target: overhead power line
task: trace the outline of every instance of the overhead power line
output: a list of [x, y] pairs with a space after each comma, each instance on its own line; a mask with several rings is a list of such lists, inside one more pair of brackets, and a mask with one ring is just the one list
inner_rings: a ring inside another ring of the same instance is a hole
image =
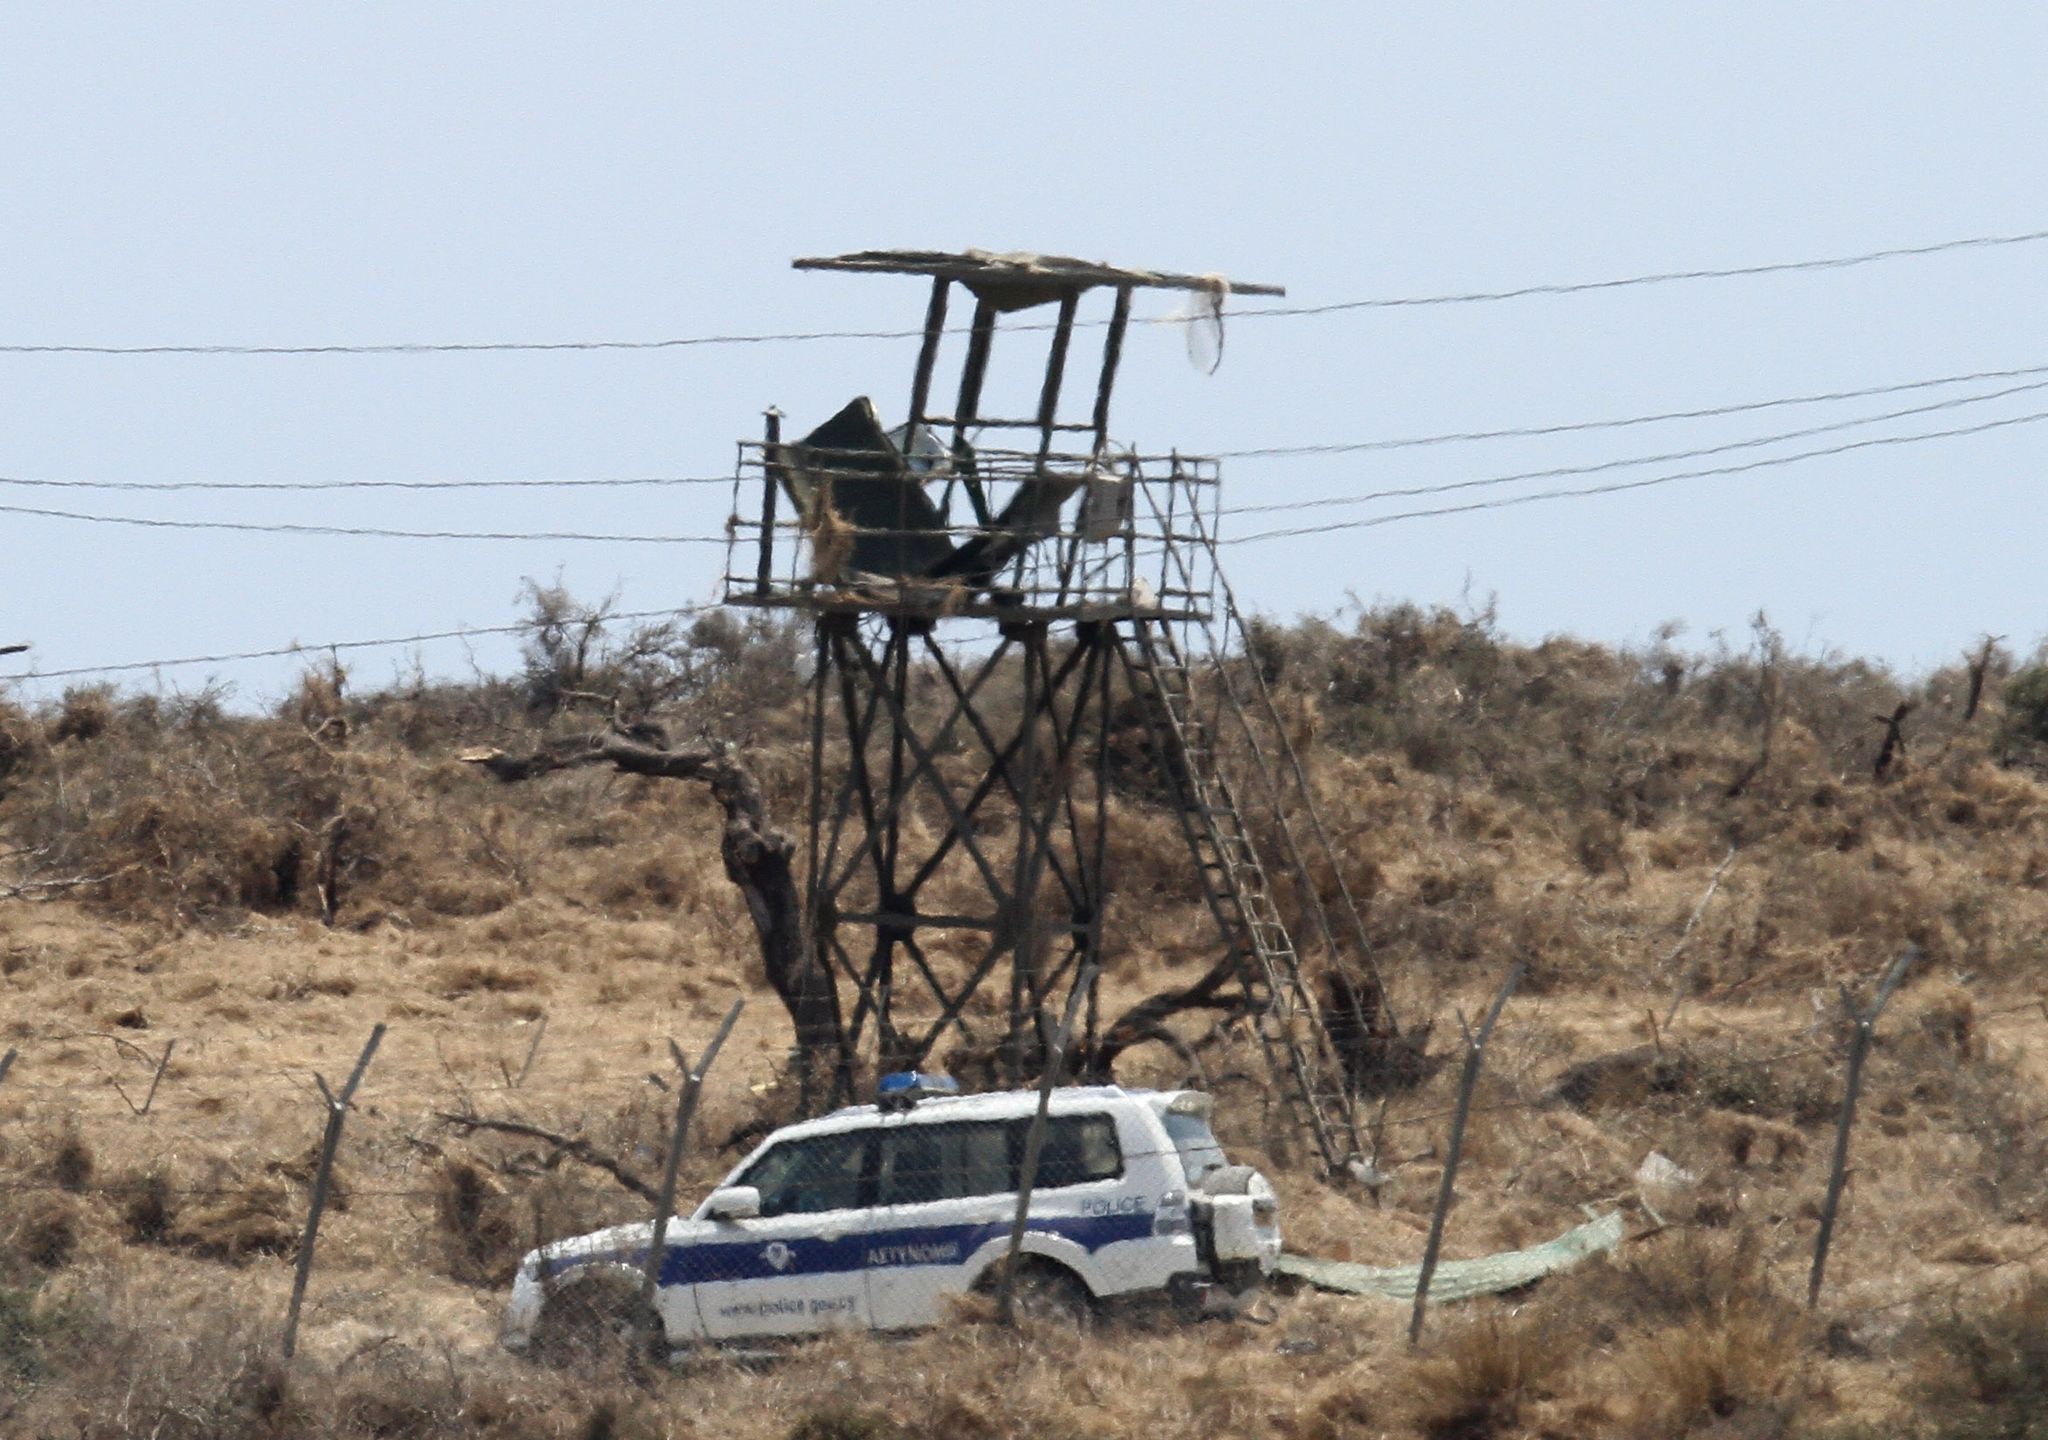
[[1989, 392], [1953, 397], [1935, 402], [1771, 434], [1662, 453], [1518, 472], [1483, 478], [1376, 490], [1360, 494], [1226, 507], [1217, 512], [1222, 515], [1243, 515], [1344, 507], [1384, 499], [1492, 487], [1531, 480], [1590, 474], [1650, 464], [1661, 464], [1774, 445], [1909, 417], [1981, 404], [2048, 387], [2048, 379], [2039, 379]]
[[1218, 540], [1223, 546], [1378, 527], [1402, 521], [1516, 507], [1551, 500], [1598, 496], [1657, 487], [1687, 480], [1745, 473], [1866, 449], [1974, 435], [2008, 427], [2048, 421], [2048, 410], [1950, 429], [1897, 436], [1873, 437], [1792, 454], [1592, 486], [1550, 490], [1464, 503], [1305, 526], [1272, 529]]
[[[1560, 499], [1590, 497], [1652, 488], [1693, 479], [1747, 473], [1867, 449], [1970, 436], [1999, 429], [2048, 421], [2048, 410], [1947, 429], [1896, 436], [1872, 437], [1797, 453], [1593, 486], [1553, 490], [1305, 526], [1281, 528], [1220, 539], [1218, 544], [1233, 545], [1378, 527], [1403, 521], [1506, 508]], [[449, 639], [522, 633], [532, 628], [528, 623], [485, 627], [465, 627], [398, 637], [288, 645], [267, 649], [39, 671], [0, 677], [4, 681], [48, 679], [216, 664], [325, 652], [402, 646]], [[605, 617], [616, 622], [679, 617], [718, 608], [710, 603], [623, 613]]]
[[[456, 628], [405, 636], [289, 645], [266, 649], [38, 671], [1, 677], [5, 681], [61, 679], [89, 675], [142, 671], [377, 648], [391, 648], [452, 639], [526, 633], [534, 628], [530, 622], [504, 625]], [[717, 608], [709, 603], [611, 614], [603, 617], [606, 622], [630, 622], [684, 617]]]
[[1357, 310], [1456, 305], [1496, 302], [1544, 296], [1559, 296], [1679, 282], [1758, 277], [1777, 274], [1848, 269], [1896, 259], [1929, 256], [1950, 252], [2029, 244], [2048, 240], [2048, 229], [2020, 233], [1959, 238], [1913, 246], [1892, 247], [1845, 256], [1761, 263], [1734, 267], [1669, 270], [1601, 280], [1533, 284], [1504, 289], [1467, 291], [1408, 297], [1365, 299], [1295, 307], [1269, 307], [1233, 312], [1234, 317], [1319, 315]]
[[734, 475], [716, 476], [673, 476], [501, 479], [393, 480], [362, 479], [267, 481], [140, 481], [0, 476], [0, 485], [43, 488], [140, 492], [309, 492], [379, 490], [436, 492], [442, 491], [733, 485]]
[[[1447, 432], [1420, 436], [1206, 451], [1204, 459], [1289, 459], [1628, 428], [1663, 422], [1726, 417], [1746, 413], [1919, 391], [1975, 382], [2048, 375], [2048, 364], [1983, 370], [1883, 384], [1628, 416], [1509, 428]], [[0, 475], [0, 485], [45, 489], [151, 493], [272, 493], [374, 491], [447, 491], [710, 486], [729, 486], [736, 482], [732, 474], [398, 480], [390, 479], [286, 480], [172, 480], [154, 481]], [[1618, 463], [1649, 463], [1703, 452], [1676, 452], [1672, 455]], [[1540, 478], [1556, 472], [1542, 471], [1505, 478]], [[1229, 513], [1246, 513], [1266, 507], [1242, 507]], [[1360, 499], [1415, 492], [1390, 491]]]
[[[91, 344], [0, 344], [0, 354], [130, 356], [333, 356], [620, 351], [656, 351], [687, 348], [842, 340], [896, 340], [922, 338], [922, 330], [836, 330], [736, 333], [629, 340], [513, 341], [274, 345], [198, 344], [97, 345]], [[1498, 289], [1346, 300], [1313, 305], [1251, 308], [1233, 311], [1232, 318], [1284, 318], [1370, 310], [1451, 306], [1587, 293], [1664, 284], [1847, 269], [1898, 259], [2029, 244], [2048, 240], [2048, 229], [2016, 233], [1964, 237], [1911, 246], [1896, 246], [1848, 255], [1712, 268], [1677, 269], [1586, 281], [1545, 282]], [[1015, 331], [1051, 330], [1053, 322], [1006, 326]], [[1179, 324], [1182, 316], [1144, 318], [1137, 323]], [[971, 327], [951, 327], [947, 333], [967, 334]], [[1077, 323], [1096, 328], [1109, 322], [1096, 320]]]
[[1587, 431], [1624, 428], [1674, 421], [1716, 418], [1764, 410], [1851, 400], [1989, 380], [2048, 375], [2048, 365], [1986, 370], [1879, 385], [1733, 403], [1688, 410], [1672, 410], [1625, 417], [1486, 430], [1470, 430], [1397, 438], [1207, 451], [1207, 458], [1222, 459], [1295, 457], [1436, 446], [1445, 444], [1515, 438], [1535, 438]]
[[605, 533], [565, 531], [514, 532], [429, 530], [275, 522], [170, 519], [93, 513], [0, 504], [0, 513], [145, 528], [377, 538], [489, 541], [582, 542], [686, 545], [691, 544], [727, 544], [726, 536]]
[[[2046, 379], [1998, 390], [1712, 446], [1471, 479], [1378, 490], [1361, 494], [1223, 508], [1219, 515], [1261, 514], [1349, 506], [1381, 499], [1444, 493], [1696, 458], [1774, 444], [1927, 413], [1983, 403], [2048, 387]], [[0, 513], [146, 528], [372, 538], [476, 541], [629, 543], [683, 545], [729, 543], [730, 536], [543, 531], [528, 532], [425, 530], [280, 522], [164, 519], [0, 504]], [[1385, 522], [1385, 518], [1415, 518], [1583, 494], [1610, 493], [1694, 477], [1732, 473], [1871, 447], [1969, 435], [2037, 418], [2025, 416], [1954, 429], [1872, 439], [1731, 467], [1720, 467], [1612, 486], [1550, 492], [1477, 505], [1427, 510], [1308, 529], [1268, 531], [1222, 541], [1232, 543]]]
[[[445, 342], [410, 342], [355, 344], [263, 345], [209, 344], [92, 345], [86, 344], [0, 344], [0, 354], [64, 354], [110, 356], [335, 356], [632, 351], [654, 351], [686, 348], [844, 340], [891, 340], [922, 337], [922, 330], [816, 330], [746, 334], [735, 333], [631, 340]], [[1052, 328], [1033, 325], [1012, 327], [1018, 329]]]

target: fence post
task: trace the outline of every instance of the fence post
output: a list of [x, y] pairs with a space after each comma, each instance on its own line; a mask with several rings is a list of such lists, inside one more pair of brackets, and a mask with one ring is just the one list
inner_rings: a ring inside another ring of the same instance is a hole
[[303, 1299], [310, 1276], [320, 1221], [330, 1189], [333, 1159], [339, 1144], [346, 1113], [356, 1090], [387, 1028], [381, 1021], [375, 1025], [339, 1097], [332, 1093], [321, 1075], [313, 1076], [326, 1104], [327, 1116], [321, 1152], [312, 1189], [306, 1226], [301, 1240], [282, 1344], [282, 1353], [287, 1359], [294, 1355]]
[[[764, 413], [763, 470], [763, 506], [755, 589], [756, 596], [766, 596], [771, 592], [773, 580], [773, 548], [781, 457], [780, 446], [782, 413], [772, 407]], [[906, 449], [915, 439], [913, 434], [906, 442]]]
[[1410, 1345], [1418, 1343], [1424, 1323], [1429, 1287], [1438, 1261], [1444, 1227], [1453, 1192], [1469, 1112], [1486, 1046], [1503, 1008], [1525, 973], [1526, 966], [1518, 962], [1510, 971], [1476, 1034], [1467, 1033], [1465, 1062], [1447, 1146], [1447, 1153], [1438, 1195], [1418, 1276], [1409, 1332]]
[[1093, 987], [1099, 967], [1091, 964], [1079, 970], [1040, 1079], [1036, 1111], [1027, 1134], [1018, 1177], [1018, 1194], [1005, 1261], [997, 1291], [998, 1315], [1004, 1325], [1014, 1324], [1014, 1277], [1026, 1229], [1031, 1195], [1034, 1187], [1048, 1121], [1051, 1093], [1057, 1085], [1082, 999]]
[[1873, 1037], [1875, 1023], [1920, 952], [1911, 945], [1892, 963], [1869, 1006], [1857, 1017], [1851, 1039], [1843, 1100], [1839, 1117], [1830, 1177], [1822, 1207], [1808, 1289], [1808, 1309], [1816, 1308], [1847, 1171], [1847, 1159], [1864, 1065]]
[[[163, 1055], [155, 1064], [151, 1083], [142, 1103], [138, 1108], [118, 1081], [113, 1081], [113, 1087], [134, 1114], [139, 1117], [147, 1116], [152, 1106], [154, 1099], [174, 1052], [177, 1041], [173, 1038], [167, 1042]], [[146, 1052], [138, 1052], [146, 1057]]]
[[547, 1029], [549, 1017], [544, 1011], [538, 1018], [536, 1029], [521, 1067], [516, 1076], [510, 1079], [510, 1088], [522, 1088], [532, 1069], [536, 1059]]
[[[694, 1070], [672, 1038], [669, 1042], [670, 1053], [682, 1077], [665, 1168], [658, 1193], [643, 1275], [642, 1296], [649, 1313], [655, 1313], [660, 1271], [665, 1251], [665, 1232], [672, 1214], [680, 1159], [704, 1080], [744, 1007], [744, 998], [736, 998]], [[658, 1323], [648, 1337], [649, 1343], [659, 1331]]]
[[[1703, 894], [1688, 917], [1679, 939], [1665, 959], [1663, 968], [1667, 969], [1677, 961], [1686, 948], [1725, 874], [1736, 858], [1738, 848], [1731, 845], [1726, 855], [1712, 874]], [[1675, 981], [1671, 1000], [1662, 1023], [1662, 1029], [1669, 1030], [1680, 1008], [1689, 994], [1698, 966], [1698, 952], [1695, 951]], [[1652, 1011], [1653, 1036], [1655, 1019]]]

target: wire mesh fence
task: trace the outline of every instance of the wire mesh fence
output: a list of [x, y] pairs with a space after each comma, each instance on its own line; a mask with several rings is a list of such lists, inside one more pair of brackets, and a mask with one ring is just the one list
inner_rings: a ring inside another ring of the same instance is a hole
[[[521, 1084], [424, 1066], [401, 1028], [390, 1075], [367, 1069], [335, 1151], [321, 1265], [387, 1264], [445, 1275], [511, 1300], [510, 1337], [545, 1349], [564, 1329], [615, 1333], [648, 1325], [642, 1280], [653, 1259], [660, 1334], [671, 1343], [786, 1338], [837, 1329], [909, 1329], [995, 1311], [997, 1282], [1014, 1277], [1023, 1316], [1239, 1312], [1258, 1303], [1259, 1281], [1290, 1233], [1298, 1253], [1339, 1253], [1363, 1203], [1424, 1215], [1443, 1169], [1450, 1078], [1383, 1106], [1373, 1123], [1377, 1162], [1328, 1188], [1305, 1173], [1306, 1146], [1286, 1155], [1270, 1098], [1220, 1072], [1211, 1096], [1064, 1086], [1049, 1101], [1035, 1167], [1026, 1167], [1037, 1097], [1019, 1090], [929, 1099], [902, 1109], [859, 1106], [805, 1122], [734, 1066], [717, 1079], [701, 1130], [678, 1148], [672, 1130], [681, 1076], [628, 1039], [582, 1059], [607, 1066], [602, 1077], [540, 1057]], [[118, 1102], [108, 1077], [80, 1079], [72, 1039], [26, 1044], [0, 1088], [0, 1229], [15, 1233], [78, 1210], [128, 1243], [238, 1263], [301, 1256], [329, 1109], [310, 1079], [208, 1062], [204, 1045], [180, 1046], [149, 1109]], [[1813, 1242], [1810, 1208], [1833, 1178], [1819, 1142], [1804, 1148], [1726, 1107], [1765, 1070], [1789, 1068], [1823, 1089], [1808, 1129], [1826, 1128], [1844, 1076], [1842, 1047], [1827, 1036], [1755, 1033], [1756, 1059], [1697, 1081], [1712, 1108], [1667, 1119], [1681, 1163], [1703, 1173], [1688, 1199], [1607, 1163], [1573, 1165], [1561, 1151], [1596, 1143], [1567, 1098], [1537, 996], [1518, 1025], [1511, 1015], [1470, 1111], [1477, 1180], [1458, 1182], [1460, 1207], [1478, 1184], [1571, 1215], [1581, 1203], [1633, 1206], [1644, 1232], [1731, 1224], [1708, 1159], [1718, 1147], [1733, 1178], [1770, 1188], [1772, 1262], [1804, 1271]], [[1895, 1220], [1890, 1175], [1853, 1173], [1843, 1217], [1853, 1247], [1827, 1298], [1832, 1315], [1878, 1314], [2031, 1263], [2039, 1252], [2021, 1226], [1981, 1244], [1987, 1221], [1962, 1219], [1953, 1208]], [[1941, 1059], [1912, 1015], [1874, 1053], [1876, 1143], [1898, 1134], [1888, 1095], [1933, 1094], [1943, 1065], [1974, 1085], [1971, 1058]], [[1915, 1184], [1945, 1186], [1972, 1215], [2009, 1182], [1990, 1134], [1982, 1151], [1950, 1147]], [[678, 1160], [673, 1209], [658, 1256], [649, 1253], [665, 1163]], [[1915, 1260], [1891, 1275], [1872, 1269], [1869, 1246], [1881, 1231]], [[1458, 1209], [1450, 1227], [1454, 1254], [1487, 1233]], [[2035, 1008], [1983, 1012], [2005, 1028], [2039, 1021]], [[1973, 1089], [1957, 1088], [1957, 1128], [1977, 1124]], [[1671, 1066], [1716, 1063], [1710, 1046], [1688, 1058], [1667, 1034]], [[71, 1055], [64, 1079], [36, 1075], [51, 1052]], [[1013, 1220], [1026, 1193], [1024, 1234], [1012, 1260]], [[319, 1315], [324, 1281], [313, 1270], [307, 1304]], [[149, 1055], [123, 1060], [148, 1085]], [[248, 1092], [242, 1107], [213, 1103], [239, 1086]]]

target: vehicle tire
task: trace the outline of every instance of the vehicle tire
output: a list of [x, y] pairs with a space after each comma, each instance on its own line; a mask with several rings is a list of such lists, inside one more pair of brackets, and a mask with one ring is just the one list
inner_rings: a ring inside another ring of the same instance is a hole
[[[1012, 1312], [1016, 1322], [1085, 1331], [1094, 1320], [1094, 1302], [1086, 1287], [1073, 1272], [1056, 1263], [1027, 1260], [1019, 1266], [1011, 1290]], [[999, 1276], [990, 1283], [991, 1292], [1000, 1295], [1001, 1283]]]
[[651, 1336], [665, 1350], [665, 1338], [658, 1315], [644, 1301], [637, 1280], [619, 1273], [575, 1278], [548, 1293], [534, 1336], [533, 1355], [554, 1368], [613, 1368], [645, 1357]]

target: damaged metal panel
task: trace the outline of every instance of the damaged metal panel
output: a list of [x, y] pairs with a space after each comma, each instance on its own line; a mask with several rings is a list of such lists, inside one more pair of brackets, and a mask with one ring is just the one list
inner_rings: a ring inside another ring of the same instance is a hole
[[813, 534], [818, 567], [835, 576], [849, 571], [894, 578], [927, 574], [954, 552], [943, 518], [905, 458], [883, 430], [870, 399], [860, 396], [798, 443], [781, 447], [777, 458], [782, 479]]
[[[1569, 1268], [1594, 1255], [1616, 1250], [1623, 1236], [1623, 1220], [1618, 1211], [1568, 1231], [1557, 1239], [1530, 1248], [1464, 1260], [1439, 1262], [1431, 1281], [1430, 1298], [1434, 1301], [1452, 1301], [1514, 1290]], [[1406, 1301], [1413, 1300], [1421, 1266], [1382, 1267], [1290, 1254], [1282, 1254], [1275, 1273], [1296, 1278], [1320, 1290]]]

